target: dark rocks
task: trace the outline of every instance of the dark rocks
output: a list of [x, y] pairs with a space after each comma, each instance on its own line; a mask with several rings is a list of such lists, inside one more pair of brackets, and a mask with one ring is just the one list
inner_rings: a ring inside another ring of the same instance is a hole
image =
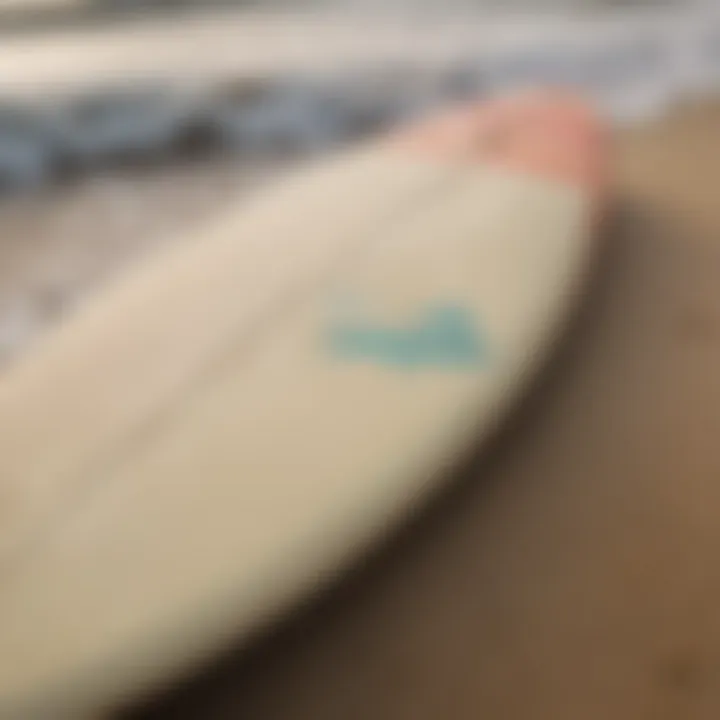
[[477, 94], [477, 68], [471, 65], [438, 70], [401, 66], [342, 71], [323, 76], [242, 79], [199, 90], [159, 83], [105, 87], [76, 96], [48, 98], [30, 107], [8, 100], [0, 106], [0, 188], [25, 188], [40, 185], [69, 171], [86, 172], [120, 164], [155, 162], [191, 152], [232, 154], [240, 158], [310, 156], [346, 142], [372, 135], [452, 100]]
[[344, 134], [341, 116], [327, 91], [319, 83], [304, 79], [282, 79], [239, 83], [219, 89], [209, 109], [209, 120], [217, 135], [218, 140], [226, 147], [249, 155], [266, 154], [296, 155], [315, 152], [326, 148]]
[[104, 90], [69, 101], [52, 112], [54, 137], [57, 150], [69, 164], [84, 167], [95, 167], [113, 162], [148, 160], [170, 151], [179, 139], [193, 111], [192, 102], [186, 96], [161, 88]]
[[53, 148], [50, 134], [41, 117], [21, 105], [13, 105], [4, 102], [0, 107], [0, 189], [4, 191], [36, 188], [42, 185], [50, 178], [52, 171]]

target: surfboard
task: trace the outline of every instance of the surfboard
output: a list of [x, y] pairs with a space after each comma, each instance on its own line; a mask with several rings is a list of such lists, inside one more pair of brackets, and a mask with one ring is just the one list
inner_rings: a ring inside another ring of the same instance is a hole
[[414, 508], [449, 474], [450, 467], [494, 430], [553, 347], [589, 269], [603, 186], [602, 124], [581, 101], [561, 93], [537, 92], [456, 109], [298, 172], [206, 228], [195, 230], [107, 287], [41, 340], [0, 378], [0, 638], [0, 718], [93, 717], [192, 668], [229, 644], [241, 640], [326, 582]]

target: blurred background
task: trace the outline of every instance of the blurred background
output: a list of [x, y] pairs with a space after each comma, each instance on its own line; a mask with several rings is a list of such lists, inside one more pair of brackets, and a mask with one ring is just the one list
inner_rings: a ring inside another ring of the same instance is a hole
[[[289, 0], [2, 0], [0, 7], [7, 17], [56, 17], [94, 13], [109, 14], [125, 10], [136, 10], [141, 7], [170, 11], [176, 11], [180, 9], [240, 5], [288, 5], [298, 7], [338, 6], [367, 5], [361, 0], [304, 0], [300, 2]], [[453, 0], [446, 2], [439, 0], [391, 0], [389, 4], [411, 6], [446, 5], [477, 7], [494, 5], [506, 8], [513, 5], [539, 8], [557, 6], [573, 7], [612, 6], [642, 4], [658, 4], [668, 0], [509, 0]]]
[[[0, 228], [0, 363], [15, 357], [49, 322], [64, 315], [111, 274], [161, 242], [178, 241], [196, 227], [290, 165], [453, 102], [479, 98], [520, 84], [545, 83], [579, 86], [599, 99], [602, 105], [628, 117], [652, 115], [666, 102], [678, 70], [668, 51], [690, 14], [706, 4], [692, 0], [219, 0], [0, 0]], [[712, 33], [683, 47], [706, 48], [714, 79], [718, 45]]]

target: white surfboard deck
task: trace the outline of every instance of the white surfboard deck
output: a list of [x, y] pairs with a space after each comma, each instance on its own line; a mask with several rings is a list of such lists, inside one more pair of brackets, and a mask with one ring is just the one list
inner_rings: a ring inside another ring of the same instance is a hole
[[[412, 152], [413, 145], [379, 143], [299, 174], [193, 240], [165, 252], [113, 285], [37, 345], [0, 380], [0, 487], [3, 496], [0, 552], [0, 718], [89, 718], [195, 665], [230, 642], [240, 640], [319, 585], [416, 505], [464, 452], [469, 452], [492, 430], [545, 357], [577, 295], [591, 255], [595, 195], [582, 184], [549, 177], [513, 164], [469, 158], [461, 143], [449, 154]], [[567, 140], [545, 128], [548, 144]]]

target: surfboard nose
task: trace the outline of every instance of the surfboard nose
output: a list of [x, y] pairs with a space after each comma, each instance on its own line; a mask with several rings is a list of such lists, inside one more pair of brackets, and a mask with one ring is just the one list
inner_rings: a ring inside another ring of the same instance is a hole
[[450, 160], [488, 163], [544, 178], [579, 185], [589, 191], [598, 191], [603, 186], [605, 149], [603, 124], [591, 106], [578, 96], [566, 91], [543, 90], [526, 92], [450, 111], [445, 115], [423, 122], [400, 133], [399, 138], [411, 151]]
[[[579, 185], [588, 190], [597, 191], [603, 183], [604, 135], [599, 118], [584, 101], [570, 94], [555, 92], [542, 92], [519, 97], [508, 102], [497, 115], [493, 128], [495, 142], [481, 151], [500, 164], [545, 178]], [[481, 119], [480, 124], [484, 125], [486, 121]]]

